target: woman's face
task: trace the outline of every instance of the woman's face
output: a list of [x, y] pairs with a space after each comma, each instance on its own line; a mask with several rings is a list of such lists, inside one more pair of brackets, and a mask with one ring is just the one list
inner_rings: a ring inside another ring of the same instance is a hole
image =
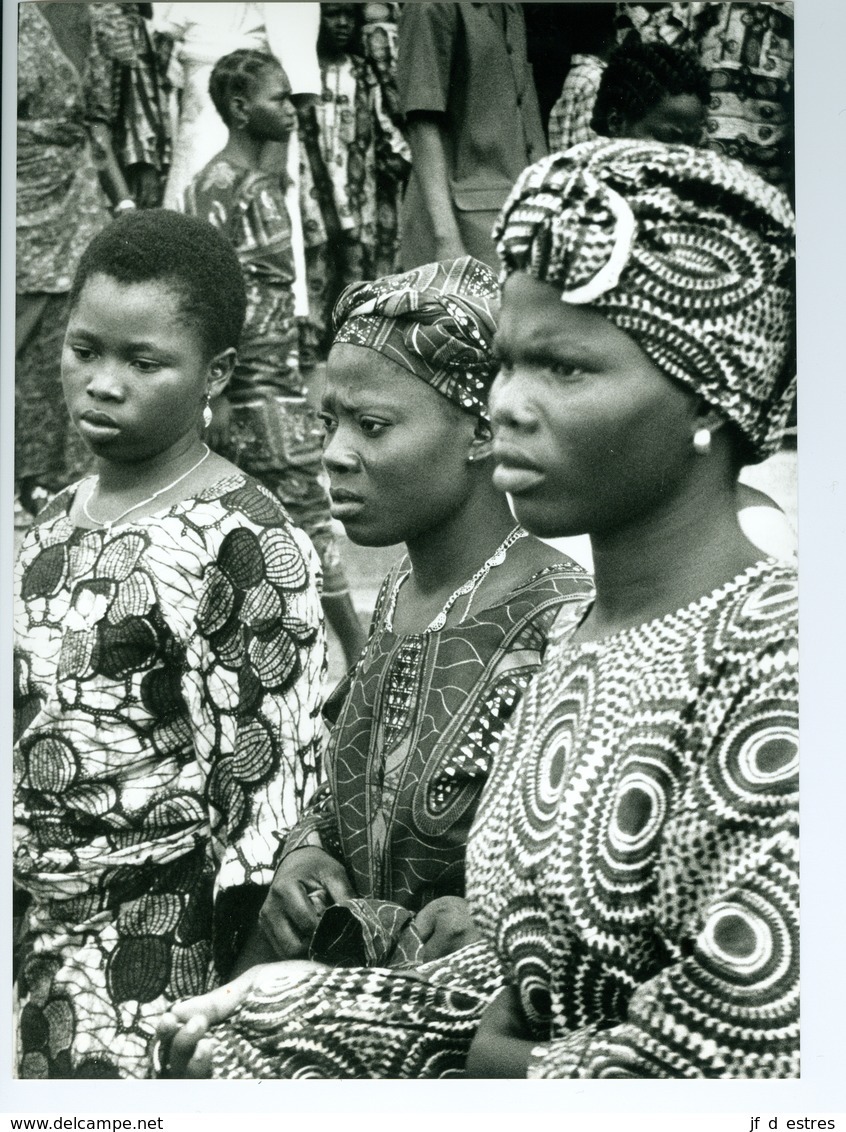
[[167, 285], [155, 281], [125, 284], [103, 274], [91, 275], [70, 314], [62, 352], [62, 379], [65, 398], [73, 423], [98, 456], [123, 464], [149, 459], [164, 452], [189, 432], [198, 432], [212, 366], [197, 331], [180, 313], [179, 296]]
[[533, 533], [546, 537], [601, 533], [619, 529], [671, 503], [674, 489], [690, 467], [697, 398], [661, 373], [633, 339], [592, 308], [562, 303], [558, 289], [516, 272], [505, 282], [496, 347], [502, 363], [489, 400], [494, 431], [495, 486], [511, 494], [517, 518]]
[[474, 419], [414, 375], [370, 348], [341, 343], [331, 348], [321, 415], [325, 430], [323, 460], [331, 482], [332, 515], [343, 523], [348, 537], [358, 545], [383, 546], [409, 541], [440, 524], [456, 512], [466, 495], [468, 482], [467, 460], [474, 434]]
[[668, 144], [685, 144], [696, 147], [702, 145], [705, 125], [705, 108], [700, 98], [693, 94], [666, 95], [639, 120], [623, 124], [621, 131], [616, 136], [656, 141]]
[[273, 64], [263, 68], [252, 81], [250, 94], [243, 104], [247, 114], [246, 130], [252, 136], [262, 141], [285, 141], [296, 127], [296, 114], [291, 98], [291, 87], [282, 68]]

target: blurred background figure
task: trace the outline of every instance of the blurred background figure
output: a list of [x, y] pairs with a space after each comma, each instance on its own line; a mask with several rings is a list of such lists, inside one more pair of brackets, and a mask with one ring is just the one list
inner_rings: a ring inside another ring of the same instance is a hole
[[572, 4], [567, 7], [567, 30], [572, 53], [569, 66], [560, 95], [551, 110], [548, 125], [549, 152], [564, 150], [579, 142], [593, 139], [596, 135], [591, 126], [591, 121], [595, 99], [609, 56], [615, 44], [614, 6], [610, 4]]
[[374, 71], [361, 54], [361, 4], [323, 3], [317, 49], [322, 81], [321, 98], [300, 109], [300, 128], [305, 160], [302, 176], [301, 206], [306, 247], [306, 265], [310, 313], [303, 349], [307, 364], [326, 358], [331, 342], [331, 310], [345, 285], [392, 271], [397, 255], [397, 207], [410, 167], [410, 150], [383, 103], [383, 91]]
[[701, 145], [704, 138], [705, 116], [709, 93], [707, 76], [693, 53], [660, 42], [644, 43], [632, 37], [628, 39], [613, 52], [602, 76], [596, 96], [591, 124], [597, 134], [609, 137], [626, 137], [675, 144]]
[[547, 147], [526, 47], [526, 33], [521, 5], [508, 3], [462, 4], [406, 3], [400, 14], [397, 77], [399, 102], [412, 155], [412, 173], [402, 206], [400, 259], [403, 267], [470, 254], [494, 267], [496, 256], [490, 233], [498, 212], [521, 169], [545, 154]]
[[633, 34], [646, 41], [657, 41], [688, 48], [697, 55], [709, 77], [710, 95], [707, 119], [709, 147], [726, 156], [735, 157], [793, 197], [794, 159], [793, 93], [794, 89], [793, 2], [741, 4], [726, 2], [698, 3], [618, 4], [618, 35], [622, 40]]
[[167, 93], [151, 31], [152, 3], [97, 3], [96, 16], [103, 29], [106, 50], [112, 62], [113, 118], [113, 141], [115, 154], [137, 207], [157, 207], [161, 202], [170, 161], [171, 140]]
[[111, 64], [101, 24], [95, 19], [96, 4], [31, 3], [19, 7], [17, 167], [15, 377], [15, 481], [20, 506], [31, 515], [89, 465], [89, 455], [69, 424], [61, 390], [60, 361], [67, 311], [67, 295], [83, 248], [110, 219], [109, 205], [134, 207], [113, 151], [111, 132], [114, 113]]
[[266, 146], [285, 141], [297, 125], [287, 76], [273, 55], [244, 49], [225, 55], [212, 70], [209, 93], [228, 131], [228, 143], [194, 178], [183, 196], [183, 210], [216, 226], [235, 248], [247, 288], [247, 312], [232, 380], [212, 409], [217, 426], [210, 442], [215, 449], [258, 480], [282, 502], [295, 523], [308, 533], [320, 556], [324, 574], [323, 605], [328, 618], [339, 637], [348, 666], [355, 662], [366, 638], [354, 611], [330, 514], [329, 496], [322, 477], [322, 430], [307, 399], [307, 392], [298, 361], [298, 334], [294, 311], [295, 269], [284, 177], [263, 167]]

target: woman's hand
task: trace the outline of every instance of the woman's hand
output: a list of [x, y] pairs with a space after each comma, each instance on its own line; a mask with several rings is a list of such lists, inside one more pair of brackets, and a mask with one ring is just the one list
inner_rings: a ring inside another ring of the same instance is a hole
[[207, 1078], [212, 1075], [211, 1045], [204, 1039], [210, 1027], [224, 1021], [239, 1009], [248, 996], [265, 980], [271, 979], [277, 984], [285, 978], [294, 981], [317, 970], [325, 969], [324, 965], [307, 961], [265, 964], [251, 968], [236, 979], [203, 995], [175, 1003], [160, 1019], [153, 1048], [153, 1066], [156, 1077], [179, 1078]]
[[467, 1078], [524, 1078], [527, 1073], [531, 1052], [538, 1042], [529, 1038], [525, 1019], [516, 988], [507, 986], [493, 999], [484, 1012], [469, 1051], [465, 1070]]
[[449, 955], [480, 938], [481, 934], [471, 916], [468, 903], [462, 898], [454, 896], [444, 896], [431, 901], [415, 916], [414, 923], [424, 943], [421, 958], [423, 962]]
[[272, 882], [269, 893], [259, 915], [259, 922], [262, 933], [275, 949], [280, 959], [296, 959], [306, 955], [320, 915], [326, 906], [356, 896], [344, 867], [328, 853], [317, 847], [305, 846], [294, 851], [280, 863]]

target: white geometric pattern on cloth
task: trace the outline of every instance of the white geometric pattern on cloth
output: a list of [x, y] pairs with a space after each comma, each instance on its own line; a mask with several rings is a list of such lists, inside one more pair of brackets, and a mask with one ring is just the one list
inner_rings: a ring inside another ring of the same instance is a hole
[[770, 561], [759, 564], [685, 610], [596, 643], [569, 645], [569, 626], [554, 634], [540, 675], [531, 683], [504, 738], [478, 810], [468, 849], [468, 892], [477, 920], [519, 989], [524, 1012], [537, 1041], [529, 1076], [793, 1076], [798, 1070], [798, 939], [795, 572]]
[[[793, 318], [793, 214], [785, 195], [737, 162], [692, 147], [631, 140], [597, 139], [543, 159], [524, 171], [506, 202], [494, 230], [505, 279], [512, 271], [524, 271], [559, 288], [566, 303], [587, 303], [633, 337], [660, 370], [699, 393], [740, 428], [760, 459], [776, 449], [795, 390], [795, 374], [789, 371]], [[624, 248], [631, 248], [621, 272], [619, 261]], [[633, 240], [630, 231], [632, 213], [636, 222]]]

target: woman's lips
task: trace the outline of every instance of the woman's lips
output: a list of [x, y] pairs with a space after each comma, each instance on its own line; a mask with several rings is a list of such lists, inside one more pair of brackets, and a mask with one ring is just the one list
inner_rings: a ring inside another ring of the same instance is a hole
[[345, 518], [349, 518], [359, 513], [365, 505], [364, 499], [354, 493], [341, 489], [330, 488], [330, 498], [331, 502], [330, 511], [332, 517], [343, 522]]
[[497, 465], [493, 474], [493, 483], [498, 489], [516, 496], [538, 486], [545, 479], [545, 472], [521, 453], [510, 449], [494, 447], [494, 458]]
[[120, 427], [116, 421], [107, 414], [93, 410], [88, 410], [79, 417], [79, 426], [82, 432], [92, 436], [101, 436], [109, 434], [114, 434], [120, 431]]

